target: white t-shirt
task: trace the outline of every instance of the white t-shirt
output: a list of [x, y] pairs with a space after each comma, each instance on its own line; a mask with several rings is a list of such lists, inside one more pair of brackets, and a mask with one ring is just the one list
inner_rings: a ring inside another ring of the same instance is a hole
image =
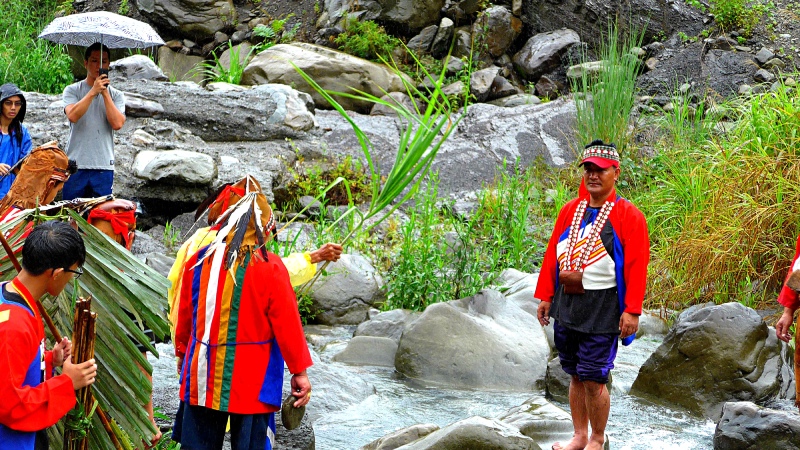
[[[68, 157], [76, 161], [79, 169], [91, 169], [114, 170], [114, 144], [113, 131], [107, 119], [105, 105], [102, 95], [98, 95], [93, 100], [86, 112], [76, 123], [70, 123], [70, 134], [66, 149]], [[84, 80], [65, 87], [63, 94], [63, 100], [66, 105], [77, 103], [91, 90], [91, 86]], [[115, 105], [121, 113], [125, 114], [125, 101], [124, 94], [108, 85], [108, 90]]]

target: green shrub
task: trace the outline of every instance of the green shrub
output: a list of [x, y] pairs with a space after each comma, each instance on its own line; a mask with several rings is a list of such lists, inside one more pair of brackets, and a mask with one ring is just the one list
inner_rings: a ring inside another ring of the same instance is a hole
[[753, 1], [747, 0], [715, 0], [711, 5], [711, 12], [714, 16], [716, 22], [724, 31], [731, 31], [741, 29], [745, 31], [744, 35], [749, 36], [755, 26], [758, 22], [761, 16], [765, 11], [765, 6], [760, 4], [757, 0], [755, 5]]
[[355, 204], [359, 204], [369, 201], [371, 190], [369, 176], [360, 160], [349, 155], [325, 170], [321, 165], [314, 166], [302, 173], [289, 169], [294, 179], [287, 186], [289, 202], [294, 203], [301, 197], [306, 196], [319, 197], [336, 179], [341, 178], [348, 181], [348, 183], [339, 183], [332, 187], [320, 197], [329, 205], [347, 205], [351, 202]]
[[343, 52], [369, 60], [376, 61], [382, 60], [387, 61], [392, 59], [392, 52], [402, 44], [400, 40], [387, 34], [384, 28], [372, 21], [368, 21], [348, 20], [345, 31], [337, 36], [334, 41]]
[[216, 52], [212, 52], [213, 62], [205, 61], [197, 66], [190, 72], [199, 72], [203, 77], [205, 82], [222, 82], [239, 85], [248, 60], [255, 49], [255, 46], [249, 50], [243, 61], [240, 60], [240, 47], [234, 47], [229, 40], [228, 45], [230, 63], [227, 67], [221, 62]]
[[293, 12], [282, 19], [274, 19], [267, 25], [260, 24], [253, 29], [253, 35], [264, 39], [255, 46], [254, 52], [258, 53], [271, 47], [278, 43], [285, 43], [292, 42], [298, 31], [301, 24], [299, 22], [294, 24], [290, 29], [286, 30], [286, 22], [294, 16]]
[[16, 0], [14, 1], [0, 1], [0, 30], [3, 30], [0, 42], [0, 68], [4, 69], [0, 78], [5, 82], [13, 82], [26, 91], [34, 91], [52, 94], [60, 94], [65, 86], [72, 82], [71, 61], [63, 46], [53, 44], [37, 37], [40, 32], [53, 18], [55, 12], [60, 6], [58, 0]]

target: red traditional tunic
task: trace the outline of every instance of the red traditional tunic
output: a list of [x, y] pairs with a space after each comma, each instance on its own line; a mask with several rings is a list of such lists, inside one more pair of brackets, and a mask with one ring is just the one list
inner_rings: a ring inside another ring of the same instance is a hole
[[[68, 376], [61, 375], [42, 381], [42, 372], [50, 373], [51, 352], [45, 352], [43, 360], [44, 334], [42, 320], [37, 309], [32, 303], [32, 297], [25, 287], [19, 283], [14, 283], [15, 288], [22, 294], [25, 304], [19, 303], [4, 297], [0, 298], [0, 450], [22, 450], [33, 449], [35, 431], [41, 430], [53, 425], [67, 413], [74, 405], [76, 400], [72, 382]], [[1, 293], [5, 286], [0, 286]]]
[[[620, 313], [626, 312], [637, 315], [641, 314], [647, 279], [647, 268], [649, 261], [649, 240], [646, 221], [642, 213], [630, 202], [616, 195], [613, 189], [608, 198], [615, 199], [615, 205], [611, 211], [608, 218], [622, 250], [622, 261], [617, 261], [615, 270], [617, 274], [617, 286], [620, 298]], [[580, 201], [584, 199], [589, 200], [589, 194], [582, 182], [579, 197], [570, 201], [562, 208], [556, 221], [543, 261], [534, 296], [543, 301], [551, 301], [556, 291], [559, 266], [558, 261], [557, 249], [559, 242], [571, 225], [574, 214]]]
[[245, 258], [244, 262], [228, 271], [224, 269], [224, 251], [216, 252], [197, 265], [198, 259], [202, 259], [209, 247], [203, 247], [185, 263], [178, 308], [175, 345], [176, 356], [183, 359], [181, 374], [181, 400], [189, 404], [240, 414], [259, 414], [280, 410], [284, 358], [291, 373], [300, 373], [312, 364], [297, 306], [296, 298], [286, 269], [277, 255], [268, 253], [268, 261], [262, 261], [256, 252]]
[[[785, 307], [791, 308], [793, 310], [800, 308], [800, 302], [798, 299], [798, 293], [784, 284], [778, 298], [778, 302]], [[789, 270], [787, 274], [786, 279], [795, 271], [800, 269], [800, 238], [799, 236], [796, 245], [796, 252]]]

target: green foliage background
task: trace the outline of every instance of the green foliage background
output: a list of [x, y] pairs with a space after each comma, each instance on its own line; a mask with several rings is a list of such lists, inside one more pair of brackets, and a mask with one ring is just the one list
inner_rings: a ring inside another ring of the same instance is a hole
[[65, 86], [73, 81], [70, 67], [71, 61], [64, 46], [53, 44], [37, 37], [40, 32], [54, 17], [60, 6], [59, 0], [19, 0], [7, 1], [0, 1], [0, 29], [3, 33], [0, 42], [0, 66], [3, 82], [13, 82], [25, 91], [33, 91], [52, 94], [60, 94]]

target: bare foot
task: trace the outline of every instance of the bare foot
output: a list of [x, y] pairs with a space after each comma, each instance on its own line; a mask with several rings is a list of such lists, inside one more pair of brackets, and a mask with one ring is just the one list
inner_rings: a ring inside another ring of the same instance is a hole
[[588, 443], [583, 450], [603, 450], [605, 442], [605, 435], [598, 436], [592, 435]]
[[553, 450], [583, 450], [588, 442], [586, 437], [573, 436], [571, 440], [565, 443], [556, 442], [552, 447]]

